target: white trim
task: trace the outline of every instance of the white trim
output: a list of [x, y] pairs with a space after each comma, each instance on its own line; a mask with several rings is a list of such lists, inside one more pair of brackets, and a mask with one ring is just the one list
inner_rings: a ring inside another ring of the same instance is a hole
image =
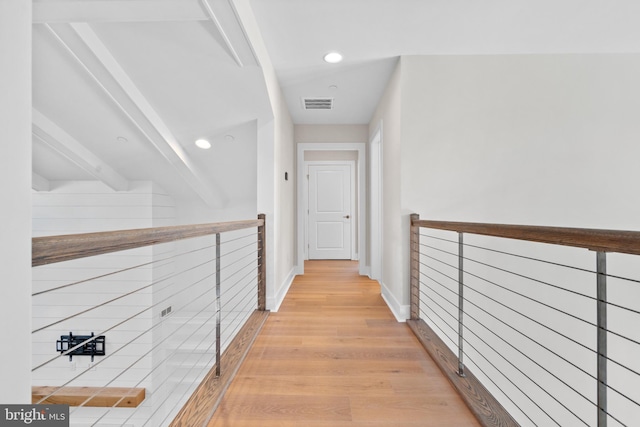
[[305, 214], [304, 185], [305, 181], [304, 156], [305, 151], [358, 151], [358, 186], [357, 190], [358, 198], [358, 212], [359, 218], [358, 223], [359, 273], [363, 276], [366, 268], [365, 264], [367, 247], [366, 246], [366, 203], [367, 199], [366, 188], [366, 143], [297, 143], [297, 217], [298, 221], [297, 232], [297, 257], [296, 261], [297, 265], [296, 270], [297, 274], [304, 274], [304, 238], [306, 225], [305, 218]]
[[[320, 165], [329, 166], [333, 165], [342, 166], [347, 165], [350, 169], [351, 188], [350, 189], [351, 194], [350, 199], [350, 205], [351, 216], [356, 210], [356, 200], [358, 197], [358, 189], [356, 186], [356, 167], [357, 161], [353, 160], [340, 160], [332, 161], [304, 161], [304, 168], [308, 177], [310, 174], [309, 166]], [[350, 260], [359, 260], [356, 248], [356, 229], [353, 225], [355, 221], [351, 221], [351, 233], [350, 237], [351, 243], [351, 251], [349, 255]], [[303, 185], [304, 201], [303, 211], [306, 210], [305, 220], [305, 224], [308, 224], [309, 210], [309, 192], [308, 185]], [[304, 240], [303, 244], [304, 260], [309, 260], [308, 246], [309, 238], [307, 225], [304, 228]], [[357, 222], [359, 225], [360, 216], [358, 216]], [[308, 184], [308, 180], [304, 182]]]
[[268, 297], [266, 303], [267, 307], [273, 312], [277, 312], [279, 309], [290, 288], [295, 277], [297, 272], [297, 268], [295, 266], [289, 273], [286, 278], [283, 282], [278, 293], [275, 297]]
[[381, 294], [385, 302], [389, 308], [396, 318], [398, 322], [405, 322], [409, 317], [410, 309], [410, 305], [404, 305], [400, 304], [391, 291], [387, 287], [384, 283], [380, 282]]
[[40, 141], [45, 144], [59, 154], [69, 160], [99, 181], [101, 181], [115, 191], [126, 191], [130, 188], [128, 180], [109, 165], [102, 161], [100, 157], [88, 149], [80, 142], [73, 137], [49, 118], [36, 109], [32, 107], [32, 134]]

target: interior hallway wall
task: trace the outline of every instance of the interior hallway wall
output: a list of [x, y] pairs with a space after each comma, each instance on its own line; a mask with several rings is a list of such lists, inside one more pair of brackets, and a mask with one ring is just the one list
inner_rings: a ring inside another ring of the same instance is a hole
[[408, 294], [404, 281], [404, 272], [406, 268], [403, 263], [408, 259], [406, 252], [409, 248], [404, 248], [401, 223], [400, 177], [401, 163], [400, 153], [402, 144], [402, 87], [401, 83], [402, 61], [400, 61], [393, 74], [370, 123], [367, 141], [371, 140], [382, 124], [382, 202], [382, 257], [383, 261], [382, 270], [382, 295], [398, 319], [406, 319], [408, 315], [408, 308], [407, 304]]
[[[585, 55], [433, 56], [403, 57], [372, 122], [372, 134], [381, 118], [384, 123], [384, 217], [385, 284], [402, 307], [409, 307], [409, 214], [418, 212], [423, 219], [640, 230], [640, 201], [636, 196], [640, 173], [635, 161], [640, 155], [640, 122], [636, 117], [640, 107], [640, 54]], [[561, 254], [560, 262], [592, 271], [595, 267], [595, 254], [585, 250], [572, 251], [467, 235], [464, 242], [543, 259]], [[533, 369], [526, 371], [540, 386], [517, 380], [522, 392], [514, 389], [496, 373], [510, 368], [500, 361], [495, 368], [485, 365], [484, 370], [510, 398], [516, 398], [538, 422], [546, 417], [527, 400], [533, 397], [545, 408], [553, 407], [543, 390], [557, 389], [558, 383]], [[547, 288], [520, 283], [512, 277], [501, 283], [524, 288], [532, 298], [560, 307], [569, 307], [580, 317], [595, 322], [594, 308], [564, 293], [551, 299]], [[524, 342], [494, 319], [482, 318], [481, 325], [527, 350], [528, 355], [559, 369], [561, 362]], [[595, 334], [592, 329], [577, 327], [557, 312], [549, 313], [537, 306], [527, 308], [567, 334], [590, 344]], [[542, 279], [593, 295], [595, 291], [595, 277], [577, 278], [565, 270]], [[612, 285], [609, 296], [637, 310], [638, 287], [621, 287]], [[586, 414], [593, 407], [581, 397], [568, 392], [561, 400], [577, 414]], [[523, 425], [533, 425], [484, 376], [487, 387]], [[623, 271], [637, 279], [637, 259], [625, 264], [619, 254], [611, 254], [608, 268]], [[572, 352], [571, 361], [593, 373], [596, 367], [591, 352]], [[577, 373], [567, 372], [565, 379], [590, 396], [596, 388]], [[465, 275], [466, 286], [494, 296], [492, 285]], [[638, 352], [610, 343], [608, 351], [615, 358], [630, 358]], [[552, 417], [564, 426], [576, 423], [568, 411], [552, 409]], [[540, 335], [546, 344], [566, 351], [566, 343], [549, 333]], [[539, 277], [544, 271], [539, 265], [519, 270], [526, 277]], [[465, 363], [478, 376], [483, 359], [467, 357]], [[515, 313], [503, 316], [506, 324], [528, 327]], [[511, 295], [503, 298], [508, 307], [522, 308], [524, 303]], [[616, 324], [622, 333], [636, 336], [631, 324]], [[480, 338], [499, 347], [496, 338], [480, 329]], [[635, 420], [639, 411], [621, 411], [622, 419]], [[479, 260], [495, 265], [496, 255], [480, 254]], [[485, 274], [492, 283], [502, 282], [493, 271]], [[620, 406], [620, 397], [611, 395], [611, 408]], [[625, 387], [625, 380], [620, 380], [614, 386]], [[508, 268], [516, 268], [516, 262], [511, 261]], [[427, 322], [439, 324], [437, 318]]]
[[[267, 291], [267, 308], [273, 310], [277, 309], [294, 277], [295, 269], [295, 203], [295, 189], [292, 177], [295, 176], [295, 148], [293, 136], [293, 124], [276, 75], [251, 7], [250, 0], [233, 0], [233, 4], [262, 69], [272, 108], [273, 116], [271, 120], [258, 123], [258, 211], [267, 215]], [[290, 177], [288, 181], [284, 179], [285, 171]]]
[[362, 143], [368, 141], [368, 126], [355, 124], [353, 125], [320, 125], [298, 124], [294, 128], [294, 138], [297, 143]]
[[494, 222], [619, 229], [640, 229], [640, 204], [634, 196], [640, 172], [633, 162], [640, 154], [640, 123], [633, 114], [640, 108], [640, 84], [635, 77], [640, 69], [640, 54], [607, 55], [440, 56], [402, 57], [370, 124], [371, 137], [383, 120], [384, 196], [384, 283], [402, 307], [407, 307], [409, 300], [408, 238], [409, 216], [413, 211], [424, 218], [458, 221]]
[[437, 219], [620, 229], [640, 229], [640, 204], [635, 196], [640, 175], [636, 160], [640, 154], [640, 121], [636, 118], [640, 107], [640, 54], [621, 55], [436, 56], [403, 58], [402, 141], [402, 207], [404, 216], [413, 210], [425, 217]]

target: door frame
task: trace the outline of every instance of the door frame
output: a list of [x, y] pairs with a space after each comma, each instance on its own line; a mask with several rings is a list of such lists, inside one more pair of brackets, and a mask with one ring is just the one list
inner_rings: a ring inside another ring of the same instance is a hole
[[366, 186], [367, 182], [366, 169], [366, 143], [297, 143], [297, 178], [296, 182], [297, 188], [297, 242], [296, 274], [304, 274], [304, 263], [306, 251], [305, 233], [306, 227], [306, 209], [305, 189], [309, 189], [306, 183], [306, 171], [304, 157], [306, 151], [357, 151], [358, 155], [357, 166], [357, 184], [358, 226], [358, 245], [359, 274], [368, 276], [368, 270], [366, 266], [367, 252], [366, 240], [367, 196]]
[[[333, 165], [342, 166], [346, 165], [349, 166], [351, 183], [350, 184], [350, 190], [351, 194], [350, 201], [351, 218], [356, 218], [353, 214], [356, 210], [357, 191], [356, 184], [356, 161], [352, 160], [343, 160], [329, 161], [304, 161], [304, 165], [305, 175], [309, 175], [309, 167], [314, 165], [323, 166], [329, 166]], [[305, 260], [309, 259], [308, 245], [309, 241], [309, 181], [307, 180], [304, 187], [304, 205], [306, 210], [305, 219], [304, 238], [303, 248]], [[358, 254], [356, 251], [356, 228], [351, 220], [350, 235], [350, 260], [358, 260]]]

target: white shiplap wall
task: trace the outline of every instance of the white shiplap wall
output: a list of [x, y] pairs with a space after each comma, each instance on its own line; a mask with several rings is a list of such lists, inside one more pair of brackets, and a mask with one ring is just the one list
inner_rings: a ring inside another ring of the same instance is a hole
[[[160, 245], [63, 263], [33, 268], [33, 288], [34, 292], [160, 259], [166, 260], [32, 298], [34, 329], [73, 315], [137, 289], [146, 288], [99, 308], [87, 312], [33, 334], [33, 365], [37, 366], [55, 357], [55, 340], [71, 331], [75, 334], [99, 333], [130, 317], [136, 317], [106, 333], [106, 346], [108, 358], [96, 358], [97, 365], [80, 376], [91, 365], [88, 357], [61, 358], [32, 373], [32, 385], [60, 385], [72, 380], [69, 385], [85, 386], [135, 386], [140, 382], [148, 391], [144, 410], [137, 412], [131, 423], [150, 414], [153, 402], [157, 397], [153, 395], [154, 384], [165, 382], [166, 374], [163, 365], [163, 346], [153, 347], [165, 338], [160, 316], [160, 311], [171, 304], [174, 245]], [[116, 192], [97, 182], [89, 181], [53, 182], [51, 192], [33, 192], [33, 237], [42, 236], [165, 226], [175, 224], [175, 204], [168, 194], [152, 182], [132, 182], [128, 192]], [[72, 424], [81, 424], [102, 410], [91, 408], [85, 408], [72, 414]], [[112, 418], [123, 420], [128, 417], [128, 410], [117, 410], [108, 415]], [[127, 366], [127, 371], [118, 377]]]

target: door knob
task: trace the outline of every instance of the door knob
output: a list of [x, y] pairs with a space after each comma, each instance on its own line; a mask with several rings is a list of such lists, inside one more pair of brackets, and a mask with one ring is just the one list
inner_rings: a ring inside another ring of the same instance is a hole
[[350, 217], [350, 215], [346, 215], [345, 217], [344, 215], [344, 218], [349, 219]]

